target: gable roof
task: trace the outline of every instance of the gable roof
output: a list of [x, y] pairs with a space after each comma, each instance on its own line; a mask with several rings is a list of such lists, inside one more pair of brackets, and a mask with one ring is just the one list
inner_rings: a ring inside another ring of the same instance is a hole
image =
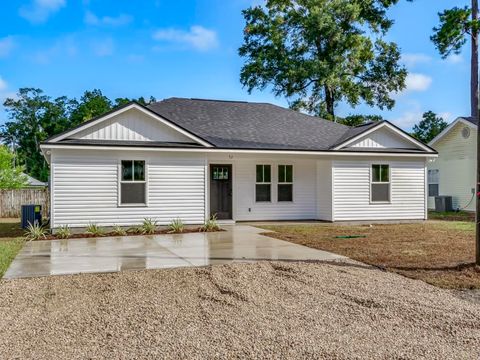
[[267, 103], [258, 103], [195, 99], [172, 98], [148, 105], [149, 109], [205, 139], [219, 148], [281, 149], [304, 150], [327, 150], [350, 128], [340, 124]]
[[439, 134], [433, 139], [429, 142], [428, 146], [432, 146], [440, 140], [454, 128], [458, 123], [462, 123], [476, 129], [478, 125], [478, 119], [477, 119], [473, 117], [459, 117], [456, 119], [451, 123]]
[[[223, 149], [305, 151], [332, 151], [343, 150], [352, 141], [382, 126], [387, 126], [395, 129], [399, 136], [406, 138], [412, 143], [412, 148], [429, 153], [436, 153], [433, 149], [419, 142], [404, 132], [388, 122], [371, 123], [355, 127], [350, 127], [271, 104], [233, 101], [177, 98], [171, 98], [151, 104], [146, 107], [134, 102], [112, 111], [100, 117], [82, 124], [78, 127], [57, 135], [42, 144], [84, 145], [89, 146], [97, 145], [118, 146], [181, 147], [181, 144], [170, 144], [152, 141], [138, 142], [103, 140], [86, 141], [73, 138], [75, 134], [131, 108], [135, 108], [152, 116], [163, 123], [188, 136], [197, 144], [185, 143], [185, 147], [204, 147]], [[392, 149], [383, 149], [387, 152]]]

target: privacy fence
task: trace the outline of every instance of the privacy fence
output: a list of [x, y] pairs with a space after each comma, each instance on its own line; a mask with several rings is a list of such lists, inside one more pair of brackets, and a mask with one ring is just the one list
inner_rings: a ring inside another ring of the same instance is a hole
[[21, 205], [35, 204], [42, 206], [42, 216], [45, 217], [48, 215], [49, 207], [49, 192], [47, 188], [35, 189], [37, 188], [28, 188], [24, 189], [0, 190], [0, 218], [20, 218], [21, 214]]

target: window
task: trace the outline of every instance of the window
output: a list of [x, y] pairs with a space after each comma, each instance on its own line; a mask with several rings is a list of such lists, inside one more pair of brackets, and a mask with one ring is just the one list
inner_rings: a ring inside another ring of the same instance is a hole
[[256, 165], [256, 181], [255, 192], [256, 202], [271, 202], [271, 165]]
[[428, 190], [429, 196], [438, 196], [439, 194], [439, 170], [437, 169], [430, 169], [432, 170], [428, 170]]
[[121, 167], [120, 190], [120, 204], [125, 205], [142, 205], [146, 204], [146, 191], [145, 168], [145, 161], [135, 160], [121, 160]]
[[389, 165], [379, 164], [373, 164], [371, 170], [371, 202], [390, 202], [390, 170]]
[[293, 201], [293, 165], [278, 165], [278, 202], [289, 202]]
[[229, 168], [227, 167], [215, 166], [213, 169], [213, 180], [228, 180], [229, 178]]

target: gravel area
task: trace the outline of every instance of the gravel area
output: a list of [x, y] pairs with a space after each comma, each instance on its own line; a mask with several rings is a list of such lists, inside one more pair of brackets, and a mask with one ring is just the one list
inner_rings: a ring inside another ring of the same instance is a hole
[[135, 359], [150, 358], [310, 358], [357, 359], [387, 358], [476, 359], [480, 354], [480, 313], [478, 304], [457, 297], [449, 290], [439, 289], [422, 282], [355, 264], [332, 264], [280, 262], [262, 262], [250, 264], [237, 264], [192, 268], [22, 279], [0, 282], [0, 328], [4, 329], [0, 342], [1, 358], [70, 359], [82, 358]]

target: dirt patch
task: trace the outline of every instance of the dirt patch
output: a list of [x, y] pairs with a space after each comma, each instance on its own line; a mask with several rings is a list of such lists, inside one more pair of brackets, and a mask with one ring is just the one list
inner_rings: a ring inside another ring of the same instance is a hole
[[[467, 289], [480, 288], [480, 268], [474, 265], [475, 244], [474, 227], [473, 223], [431, 221], [426, 223], [352, 226], [340, 225], [289, 225], [265, 226], [265, 228], [276, 232], [263, 234], [318, 249], [329, 251], [414, 278], [423, 280], [434, 285], [447, 288], [462, 288]], [[348, 238], [351, 236], [363, 236], [365, 237]]]
[[311, 358], [354, 359], [390, 358], [457, 359], [476, 358], [480, 352], [480, 315], [477, 304], [457, 297], [450, 291], [433, 287], [425, 283], [368, 267], [351, 264], [262, 263], [236, 264], [197, 268], [127, 272], [113, 274], [62, 276], [4, 281], [0, 282], [0, 327], [6, 330], [0, 339], [0, 352], [4, 358], [68, 359], [87, 358], [279, 358], [300, 359]]

